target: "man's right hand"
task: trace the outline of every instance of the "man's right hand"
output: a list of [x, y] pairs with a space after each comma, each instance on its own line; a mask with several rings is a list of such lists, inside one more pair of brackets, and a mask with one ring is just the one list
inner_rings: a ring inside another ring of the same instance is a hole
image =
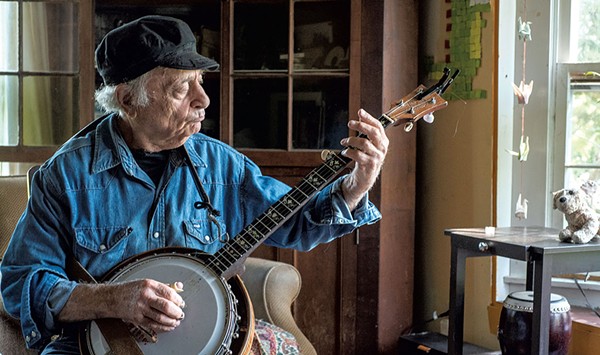
[[184, 318], [184, 313], [182, 309], [185, 305], [183, 300], [174, 288], [166, 284], [150, 279], [144, 279], [110, 284], [81, 284], [76, 287], [59, 315], [59, 321], [71, 322], [104, 318], [117, 318], [129, 323], [157, 332], [166, 332], [174, 330]]

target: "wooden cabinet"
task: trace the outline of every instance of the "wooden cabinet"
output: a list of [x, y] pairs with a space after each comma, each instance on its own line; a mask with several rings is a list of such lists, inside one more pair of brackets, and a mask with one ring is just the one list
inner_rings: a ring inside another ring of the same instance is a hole
[[[163, 14], [178, 17], [188, 22], [198, 37], [200, 52], [216, 59], [221, 65], [219, 71], [206, 75], [205, 87], [211, 99], [204, 126], [206, 133], [234, 146], [258, 163], [266, 173], [293, 185], [320, 162], [320, 152], [322, 148], [338, 149], [340, 139], [349, 134], [346, 123], [362, 107], [376, 116], [417, 86], [418, 1], [398, 0], [306, 0], [139, 1], [95, 0], [95, 42], [114, 25], [147, 14]], [[377, 224], [362, 228], [354, 234], [307, 252], [261, 247], [253, 255], [295, 264], [302, 274], [303, 288], [293, 310], [298, 323], [320, 354], [350, 354], [395, 353], [398, 337], [412, 326], [412, 309], [415, 166], [415, 133], [392, 128], [388, 131], [391, 141], [390, 150], [381, 177], [371, 193], [371, 199], [382, 211], [384, 218]]]

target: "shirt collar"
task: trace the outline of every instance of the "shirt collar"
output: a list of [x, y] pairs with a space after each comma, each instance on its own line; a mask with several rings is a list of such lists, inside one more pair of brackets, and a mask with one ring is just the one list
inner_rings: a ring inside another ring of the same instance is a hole
[[[98, 173], [110, 169], [121, 164], [127, 173], [131, 175], [138, 167], [132, 154], [123, 137], [117, 127], [117, 120], [120, 119], [117, 114], [111, 114], [98, 124], [95, 134], [95, 143], [93, 160], [92, 165], [92, 173]], [[187, 140], [185, 144], [190, 156], [192, 162], [195, 167], [207, 167], [206, 163], [200, 156], [197, 151], [199, 146], [196, 144], [192, 144], [193, 138]]]

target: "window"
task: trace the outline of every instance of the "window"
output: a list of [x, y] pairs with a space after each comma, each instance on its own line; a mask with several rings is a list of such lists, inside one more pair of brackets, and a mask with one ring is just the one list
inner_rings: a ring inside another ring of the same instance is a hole
[[0, 1], [0, 148], [1, 174], [14, 173], [15, 163], [41, 161], [47, 157], [79, 128], [80, 106], [80, 59], [79, 46], [80, 38], [79, 5], [77, 0], [40, 1]]
[[556, 113], [561, 113], [562, 122], [558, 123], [565, 126], [565, 136], [564, 159], [561, 167], [564, 171], [564, 186], [576, 187], [588, 180], [600, 181], [600, 126], [597, 119], [600, 115], [600, 73], [596, 77], [596, 72], [591, 70], [595, 65], [576, 65], [564, 64], [559, 66], [559, 73], [568, 84], [566, 88], [566, 93], [562, 93], [559, 100], [564, 100], [560, 105], [566, 108], [566, 112], [558, 109]]
[[[592, 0], [571, 0], [570, 7], [565, 8], [565, 13], [561, 18], [560, 26], [566, 30], [561, 40], [557, 57], [557, 81], [566, 83], [556, 89], [557, 116], [556, 123], [557, 129], [564, 126], [564, 151], [557, 150], [557, 157], [561, 157], [560, 164], [557, 160], [556, 168], [557, 174], [563, 173], [563, 187], [577, 187], [589, 179], [600, 183], [600, 126], [597, 121], [600, 116], [600, 41], [600, 2]], [[600, 281], [600, 272], [593, 272], [588, 275], [569, 275], [569, 278], [587, 278], [592, 281]], [[600, 285], [593, 283], [586, 283], [588, 288], [600, 289]], [[593, 200], [596, 210], [600, 210], [600, 202], [597, 198]]]
[[[527, 81], [534, 80], [533, 93], [526, 108], [526, 130], [531, 138], [529, 160], [523, 163], [518, 162], [502, 163], [499, 151], [499, 175], [502, 166], [509, 166], [511, 185], [503, 188], [500, 175], [498, 188], [499, 202], [509, 196], [503, 207], [498, 206], [498, 225], [548, 225], [559, 229], [565, 225], [564, 216], [559, 212], [552, 209], [551, 192], [566, 187], [576, 187], [588, 179], [600, 181], [600, 78], [600, 2], [596, 0], [527, 0], [526, 14], [521, 0], [513, 4], [502, 3], [500, 9], [500, 44], [511, 40], [512, 52], [500, 57], [499, 88], [499, 102], [512, 103], [505, 108], [500, 108], [499, 121], [505, 116], [512, 117], [514, 124], [507, 132], [510, 137], [499, 137], [499, 143], [505, 142], [514, 145], [521, 136], [520, 111], [515, 110], [515, 99], [506, 94], [508, 81], [522, 76], [522, 42], [516, 41], [516, 25], [519, 17], [532, 19], [532, 41], [527, 44]], [[497, 258], [496, 300], [503, 300], [508, 293], [522, 289], [524, 285], [525, 265], [521, 262]], [[556, 292], [566, 296], [571, 304], [584, 306], [586, 301], [573, 282], [574, 275], [554, 279], [553, 288], [560, 288]], [[589, 281], [581, 284], [593, 305], [600, 305], [600, 273], [593, 273]], [[512, 215], [517, 197], [522, 190], [529, 201], [529, 218], [524, 221], [517, 221]], [[503, 122], [499, 122], [501, 135]], [[507, 206], [512, 214], [507, 216]], [[595, 202], [600, 209], [600, 201]]]
[[565, 127], [565, 140], [564, 163], [556, 169], [564, 169], [564, 186], [579, 186], [584, 181], [590, 179], [600, 181], [600, 126], [597, 122], [600, 112], [600, 2], [593, 0], [571, 0], [570, 7], [565, 9], [565, 14], [561, 18], [561, 28], [565, 29], [559, 45], [557, 71], [557, 80], [567, 84], [557, 88], [557, 125]]

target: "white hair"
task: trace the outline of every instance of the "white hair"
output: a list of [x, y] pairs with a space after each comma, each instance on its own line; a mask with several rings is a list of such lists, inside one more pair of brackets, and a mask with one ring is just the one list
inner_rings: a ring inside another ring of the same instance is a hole
[[99, 106], [107, 113], [119, 113], [123, 118], [125, 115], [125, 111], [123, 107], [120, 103], [117, 97], [117, 85], [124, 85], [126, 92], [130, 97], [132, 105], [138, 107], [146, 107], [150, 102], [150, 98], [148, 94], [147, 85], [150, 78], [159, 70], [164, 70], [163, 68], [157, 67], [130, 81], [120, 84], [103, 85], [95, 91], [95, 99]]

